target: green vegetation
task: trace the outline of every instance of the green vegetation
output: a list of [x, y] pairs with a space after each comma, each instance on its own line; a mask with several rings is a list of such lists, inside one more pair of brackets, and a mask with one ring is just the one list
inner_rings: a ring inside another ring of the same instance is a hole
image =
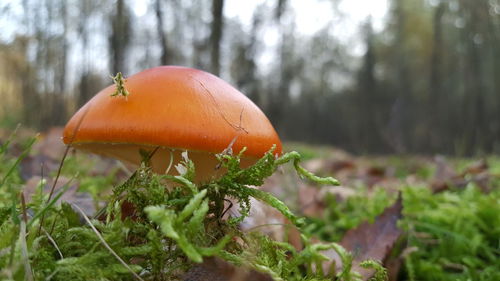
[[[484, 193], [474, 184], [469, 184], [466, 188], [449, 190], [435, 195], [427, 188], [423, 186], [406, 187], [402, 189], [404, 212], [404, 219], [399, 223], [407, 232], [406, 242], [408, 251], [405, 256], [405, 280], [500, 280], [500, 207], [500, 189], [497, 188], [490, 193]], [[342, 202], [338, 202], [332, 197], [327, 197], [328, 207], [323, 218], [309, 219], [310, 223], [308, 227], [309, 231], [317, 234], [326, 241], [339, 241], [347, 230], [355, 227], [365, 220], [372, 220], [395, 200], [382, 189], [378, 189], [371, 197], [364, 195], [364, 190]]]
[[116, 88], [115, 92], [110, 96], [122, 96], [126, 98], [129, 94], [129, 93], [125, 87], [125, 80], [121, 72], [116, 72], [118, 73], [114, 76], [111, 76], [112, 79], [116, 87]]
[[[268, 274], [275, 280], [331, 280], [335, 275], [338, 280], [359, 280], [359, 275], [349, 269], [353, 257], [336, 243], [321, 244], [310, 242], [310, 237], [302, 234], [304, 249], [299, 251], [288, 243], [275, 241], [258, 232], [242, 232], [236, 225], [249, 215], [251, 196], [277, 209], [299, 229], [304, 223], [303, 219], [293, 214], [285, 204], [270, 194], [247, 186], [259, 185], [281, 165], [292, 161], [299, 175], [315, 182], [329, 184], [338, 184], [333, 178], [319, 178], [299, 166], [300, 155], [294, 151], [275, 159], [271, 150], [253, 166], [246, 169], [239, 169], [240, 155], [218, 154], [221, 165], [228, 170], [224, 177], [202, 185], [194, 185], [195, 166], [186, 155], [183, 162], [185, 173], [179, 176], [159, 175], [151, 173], [146, 156], [143, 164], [127, 181], [114, 187], [106, 208], [90, 219], [77, 204], [55, 203], [71, 185], [71, 180], [52, 196], [43, 191], [45, 181], [41, 180], [29, 202], [25, 202], [24, 187], [18, 171], [19, 162], [29, 151], [34, 139], [25, 146], [22, 156], [15, 158], [8, 155], [8, 142], [3, 145], [0, 152], [0, 278], [10, 280], [179, 280], [185, 272], [205, 257], [216, 256], [238, 266], [242, 266]], [[339, 272], [333, 267], [325, 273], [320, 265], [328, 259], [319, 252], [328, 249], [336, 250], [345, 265]], [[231, 198], [238, 202], [241, 216], [222, 220], [225, 211], [224, 198]], [[364, 266], [377, 269], [376, 280], [384, 280], [386, 271], [374, 261], [365, 261]], [[95, 177], [94, 184], [89, 178], [84, 186], [97, 197], [94, 185], [103, 183], [103, 177]], [[75, 172], [75, 167], [68, 167], [63, 172]]]
[[[397, 194], [380, 184], [370, 188], [359, 182], [354, 185], [352, 194], [340, 200], [336, 195], [328, 193], [322, 198], [324, 207], [321, 217], [299, 217], [280, 200], [268, 193], [247, 186], [258, 186], [281, 165], [291, 161], [299, 175], [311, 181], [336, 184], [333, 178], [318, 178], [299, 166], [300, 154], [293, 152], [276, 159], [271, 151], [251, 168], [239, 169], [239, 155], [218, 155], [222, 167], [227, 169], [227, 174], [217, 180], [201, 185], [194, 184], [195, 167], [188, 157], [184, 158], [185, 173], [180, 176], [156, 175], [150, 171], [147, 161], [123, 183], [117, 184], [117, 169], [113, 168], [100, 175], [89, 176], [99, 160], [79, 155], [69, 155], [61, 174], [66, 178], [65, 184], [48, 201], [47, 180], [41, 179], [23, 205], [23, 197], [28, 197], [26, 183], [22, 180], [19, 165], [28, 154], [35, 139], [19, 142], [5, 141], [0, 147], [0, 279], [8, 280], [182, 280], [182, 275], [206, 257], [218, 257], [236, 266], [248, 268], [267, 274], [276, 280], [357, 280], [360, 276], [352, 271], [353, 255], [334, 242], [342, 240], [348, 230], [355, 228], [366, 220], [373, 222], [396, 199]], [[376, 164], [394, 167], [394, 176], [402, 180], [412, 176], [421, 180], [414, 184], [400, 184], [403, 201], [403, 218], [398, 224], [406, 233], [392, 254], [404, 262], [398, 280], [500, 280], [500, 187], [500, 160], [494, 157], [487, 159], [490, 180], [487, 189], [471, 180], [461, 187], [452, 185], [436, 194], [429, 186], [435, 170], [434, 165], [419, 159], [390, 157], [376, 160]], [[286, 217], [301, 234], [303, 249], [299, 251], [287, 242], [275, 241], [257, 231], [242, 231], [236, 225], [249, 215], [251, 196], [273, 207]], [[79, 191], [89, 193], [96, 203], [106, 201], [108, 206], [89, 219], [75, 203], [56, 203], [76, 180], [80, 183]], [[327, 248], [336, 251], [342, 261], [342, 268], [319, 266], [329, 259], [320, 253]], [[473, 160], [454, 159], [450, 167], [460, 172], [464, 179], [472, 179], [473, 175], [467, 172]], [[240, 216], [221, 219], [228, 209], [223, 198], [232, 198], [239, 210]], [[374, 280], [385, 280], [387, 271], [376, 262], [367, 260], [361, 265], [377, 269]], [[328, 243], [311, 243], [311, 237], [317, 237]], [[314, 148], [303, 146], [314, 155]], [[11, 154], [15, 149], [17, 156]]]
[[470, 184], [465, 189], [457, 190], [451, 190], [438, 194], [432, 194], [428, 189], [419, 187], [406, 187], [404, 194], [405, 211], [406, 219], [401, 223], [408, 230], [408, 244], [415, 249], [406, 259], [406, 267], [410, 280], [500, 280], [500, 190], [497, 188], [490, 193], [485, 194], [475, 184]]
[[[404, 267], [399, 280], [500, 280], [500, 180], [499, 173], [500, 163], [497, 157], [487, 158], [488, 167], [483, 168], [489, 173], [489, 183], [486, 189], [472, 180], [474, 176], [467, 173], [467, 168], [478, 164], [471, 159], [452, 159], [450, 168], [459, 172], [468, 183], [463, 186], [456, 186], [451, 183], [444, 191], [436, 193], [430, 188], [434, 167], [429, 161], [424, 165], [420, 158], [417, 165], [409, 156], [404, 158], [405, 163], [394, 157], [384, 159], [391, 167], [395, 167], [395, 176], [402, 180], [409, 176], [419, 177], [421, 183], [410, 186], [404, 185], [399, 188], [403, 197], [403, 219], [398, 223], [406, 232], [402, 247], [397, 254], [404, 260]], [[321, 218], [307, 218], [308, 225], [304, 228], [310, 233], [314, 233], [326, 241], [340, 241], [347, 230], [357, 227], [362, 222], [367, 220], [371, 222], [395, 201], [397, 195], [384, 189], [383, 184], [371, 190], [363, 186], [355, 187], [355, 194], [342, 201], [332, 195], [327, 195], [324, 199], [327, 207]], [[410, 173], [408, 167], [412, 167]]]
[[328, 207], [324, 213], [324, 216], [319, 218], [308, 218], [309, 225], [305, 228], [308, 232], [316, 235], [325, 241], [340, 241], [347, 230], [354, 228], [364, 221], [368, 221], [373, 222], [376, 216], [380, 215], [384, 210], [387, 207], [396, 200], [395, 196], [390, 196], [384, 189], [377, 189], [371, 196], [367, 196], [368, 192], [365, 188], [360, 188], [356, 194], [346, 199], [345, 201], [339, 202], [335, 196], [331, 195], [327, 195], [324, 199]]

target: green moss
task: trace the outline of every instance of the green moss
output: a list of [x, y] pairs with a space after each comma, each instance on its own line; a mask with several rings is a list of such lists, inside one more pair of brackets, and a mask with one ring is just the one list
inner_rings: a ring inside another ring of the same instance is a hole
[[[500, 189], [494, 188], [490, 193], [486, 193], [480, 188], [470, 183], [465, 189], [452, 189], [436, 194], [426, 186], [411, 186], [402, 188], [403, 200], [403, 219], [400, 223], [401, 227], [407, 231], [407, 247], [413, 251], [405, 257], [405, 268], [403, 276], [409, 280], [478, 280], [487, 281], [500, 280], [500, 246], [499, 242], [500, 232]], [[331, 197], [326, 197], [327, 208], [323, 218], [308, 218], [307, 231], [327, 241], [339, 241], [347, 230], [355, 227], [364, 220], [372, 220], [387, 206], [394, 200], [382, 189], [376, 190], [372, 197], [365, 196], [361, 188], [356, 195], [340, 202]]]
[[[279, 166], [291, 162], [299, 175], [314, 182], [332, 185], [338, 183], [332, 178], [318, 177], [303, 169], [299, 164], [301, 157], [296, 151], [276, 158], [272, 149], [253, 166], [242, 170], [239, 166], [240, 155], [218, 155], [220, 163], [229, 171], [224, 176], [207, 184], [197, 185], [192, 182], [196, 172], [194, 164], [186, 157], [183, 163], [186, 172], [180, 176], [155, 175], [148, 165], [144, 164], [125, 182], [115, 187], [102, 216], [88, 220], [96, 230], [83, 223], [83, 214], [76, 211], [76, 207], [68, 204], [56, 205], [56, 201], [65, 191], [65, 187], [48, 202], [47, 195], [37, 191], [28, 206], [30, 215], [27, 224], [27, 237], [19, 241], [20, 215], [24, 211], [17, 197], [22, 188], [16, 169], [11, 169], [20, 159], [9, 159], [0, 169], [5, 187], [0, 192], [11, 196], [2, 197], [0, 212], [0, 278], [20, 280], [31, 276], [36, 280], [134, 280], [133, 273], [146, 280], [179, 280], [184, 272], [205, 257], [217, 256], [238, 266], [245, 266], [268, 274], [276, 280], [330, 280], [334, 275], [339, 280], [356, 280], [356, 274], [350, 272], [349, 265], [352, 257], [336, 244], [310, 244], [308, 236], [303, 236], [305, 250], [297, 251], [290, 244], [274, 241], [259, 232], [242, 233], [237, 226], [249, 213], [251, 196], [275, 208], [299, 228], [304, 224], [303, 219], [293, 214], [284, 203], [272, 195], [249, 186], [262, 184], [265, 178], [273, 174]], [[345, 268], [340, 272], [321, 272], [319, 264], [328, 259], [319, 252], [328, 249], [335, 249], [345, 261]], [[222, 217], [226, 210], [223, 203], [225, 198], [231, 198], [240, 203], [240, 215], [224, 221]], [[98, 196], [96, 185], [107, 185], [109, 181], [82, 180], [86, 190]], [[29, 259], [23, 261], [21, 247], [25, 240]], [[71, 167], [65, 168], [64, 173], [76, 172], [74, 163], [70, 161]], [[5, 157], [5, 148], [1, 157]], [[45, 218], [41, 226], [41, 217]]]
[[368, 192], [365, 188], [360, 188], [354, 195], [349, 197], [344, 201], [338, 201], [335, 195], [327, 194], [324, 199], [326, 207], [322, 217], [316, 218], [311, 217], [307, 219], [307, 225], [305, 229], [308, 233], [316, 235], [325, 241], [340, 241], [347, 230], [357, 227], [358, 225], [367, 220], [371, 222], [379, 215], [396, 199], [395, 196], [390, 196], [384, 189], [376, 189], [371, 196], [367, 196]]
[[409, 230], [409, 242], [411, 246], [417, 247], [417, 251], [413, 252], [407, 261], [408, 272], [411, 272], [412, 280], [500, 280], [500, 258], [499, 241], [500, 231], [500, 191], [497, 189], [488, 194], [483, 193], [480, 188], [470, 183], [464, 190], [451, 190], [438, 194], [433, 194], [426, 189], [409, 187], [404, 191], [405, 218], [403, 225]]

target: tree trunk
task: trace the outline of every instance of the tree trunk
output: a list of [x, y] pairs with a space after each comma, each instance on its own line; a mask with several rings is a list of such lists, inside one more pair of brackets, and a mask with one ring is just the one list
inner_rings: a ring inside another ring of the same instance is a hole
[[124, 0], [117, 0], [116, 9], [115, 13], [111, 19], [111, 23], [112, 31], [109, 39], [110, 43], [110, 56], [111, 60], [110, 64], [110, 68], [113, 74], [120, 72], [126, 72], [125, 65], [125, 56], [127, 48], [129, 43], [130, 27], [130, 19]]
[[433, 44], [430, 65], [429, 88], [429, 93], [430, 95], [427, 100], [428, 108], [427, 121], [427, 125], [429, 137], [429, 143], [431, 151], [442, 148], [446, 141], [442, 139], [447, 137], [446, 131], [446, 126], [442, 126], [443, 119], [447, 117], [441, 114], [441, 106], [444, 99], [442, 96], [444, 93], [442, 86], [441, 68], [442, 62], [442, 47], [443, 43], [442, 36], [442, 19], [445, 9], [445, 4], [441, 2], [434, 12], [433, 27]]
[[156, 23], [157, 31], [159, 38], [160, 41], [161, 55], [160, 61], [162, 65], [166, 65], [169, 64], [169, 56], [167, 40], [165, 32], [163, 31], [163, 27], [164, 23], [163, 14], [161, 4], [161, 0], [156, 0], [155, 3], [155, 13], [157, 22]]
[[[363, 58], [363, 62], [362, 67], [358, 75], [358, 88], [357, 92], [358, 99], [357, 103], [358, 113], [358, 133], [354, 137], [354, 141], [360, 143], [359, 149], [364, 149], [370, 151], [375, 151], [381, 148], [380, 140], [382, 139], [382, 135], [377, 134], [376, 132], [381, 132], [377, 125], [377, 108], [380, 108], [377, 97], [378, 94], [375, 75], [375, 67], [376, 61], [373, 38], [374, 37], [371, 20], [369, 20], [364, 27], [364, 33], [366, 49], [366, 52]], [[373, 132], [373, 138], [366, 138], [360, 137], [368, 132]]]
[[220, 47], [222, 35], [223, 25], [223, 10], [224, 0], [212, 0], [212, 15], [211, 34], [210, 38], [211, 52], [211, 66], [210, 71], [215, 75], [220, 75]]

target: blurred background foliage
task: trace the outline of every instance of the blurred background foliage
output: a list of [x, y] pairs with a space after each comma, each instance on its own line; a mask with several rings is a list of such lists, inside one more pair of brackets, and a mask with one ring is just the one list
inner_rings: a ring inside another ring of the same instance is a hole
[[[366, 10], [375, 5], [386, 5], [383, 19], [370, 17], [370, 12], [353, 23], [351, 14], [342, 8], [348, 0], [307, 0], [312, 6], [306, 11], [311, 23], [326, 13], [313, 7], [328, 7], [328, 17], [311, 32], [300, 32], [302, 21], [297, 20], [305, 5], [296, 0], [255, 1], [250, 12], [246, 1], [226, 0], [150, 0], [146, 1], [120, 0], [2, 0], [0, 4], [0, 73], [0, 127], [12, 127], [19, 123], [38, 130], [64, 124], [70, 115], [103, 87], [111, 83], [110, 75], [122, 70], [126, 76], [156, 65], [173, 64], [200, 68], [220, 76], [242, 91], [264, 110], [283, 139], [335, 145], [357, 153], [440, 153], [462, 155], [500, 152], [500, 0], [368, 0], [370, 7], [359, 6], [359, 10]], [[239, 10], [251, 15], [245, 20], [230, 10], [240, 5]], [[351, 29], [353, 35], [347, 38], [344, 33]]]

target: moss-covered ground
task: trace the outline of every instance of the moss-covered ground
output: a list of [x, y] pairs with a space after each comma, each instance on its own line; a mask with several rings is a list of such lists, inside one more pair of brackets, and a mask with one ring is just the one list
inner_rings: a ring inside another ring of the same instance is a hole
[[[57, 173], [59, 162], [41, 157], [53, 165], [34, 170], [42, 152], [32, 149], [35, 139], [3, 138], [0, 143], [0, 280], [184, 280], [184, 275], [208, 257], [216, 257], [233, 266], [259, 272], [273, 280], [357, 280], [364, 277], [351, 270], [348, 264], [357, 253], [350, 253], [338, 244], [349, 232], [367, 220], [372, 222], [402, 194], [403, 212], [397, 226], [404, 232], [387, 257], [401, 262], [399, 268], [386, 263], [390, 277], [396, 280], [500, 280], [500, 159], [492, 157], [485, 159], [486, 165], [478, 165], [476, 159], [450, 159], [445, 163], [422, 157], [354, 157], [329, 148], [290, 144], [288, 151], [298, 150], [277, 158], [270, 152], [255, 165], [247, 169], [239, 169], [238, 155], [219, 154], [221, 166], [229, 171], [224, 177], [205, 184], [193, 184], [196, 168], [186, 156], [180, 177], [154, 175], [149, 169], [146, 156], [143, 166], [129, 174], [121, 167], [96, 157], [70, 152], [65, 159], [61, 173]], [[283, 229], [294, 229], [302, 241], [300, 249], [287, 236], [278, 242], [267, 235], [258, 226], [245, 231], [239, 226], [245, 217], [251, 216], [252, 200], [256, 200], [276, 211], [285, 221]], [[387, 272], [377, 262], [368, 260], [364, 266], [378, 269], [373, 279], [384, 280]], [[331, 261], [321, 253], [329, 249], [335, 251], [344, 264], [325, 267]], [[307, 191], [316, 199], [305, 204], [298, 193]], [[336, 181], [329, 176], [337, 176], [343, 186], [335, 187]], [[51, 195], [52, 184], [58, 176], [56, 191]], [[227, 212], [232, 203], [237, 212]], [[306, 161], [300, 166], [301, 154]], [[303, 166], [321, 176], [310, 173]]]

